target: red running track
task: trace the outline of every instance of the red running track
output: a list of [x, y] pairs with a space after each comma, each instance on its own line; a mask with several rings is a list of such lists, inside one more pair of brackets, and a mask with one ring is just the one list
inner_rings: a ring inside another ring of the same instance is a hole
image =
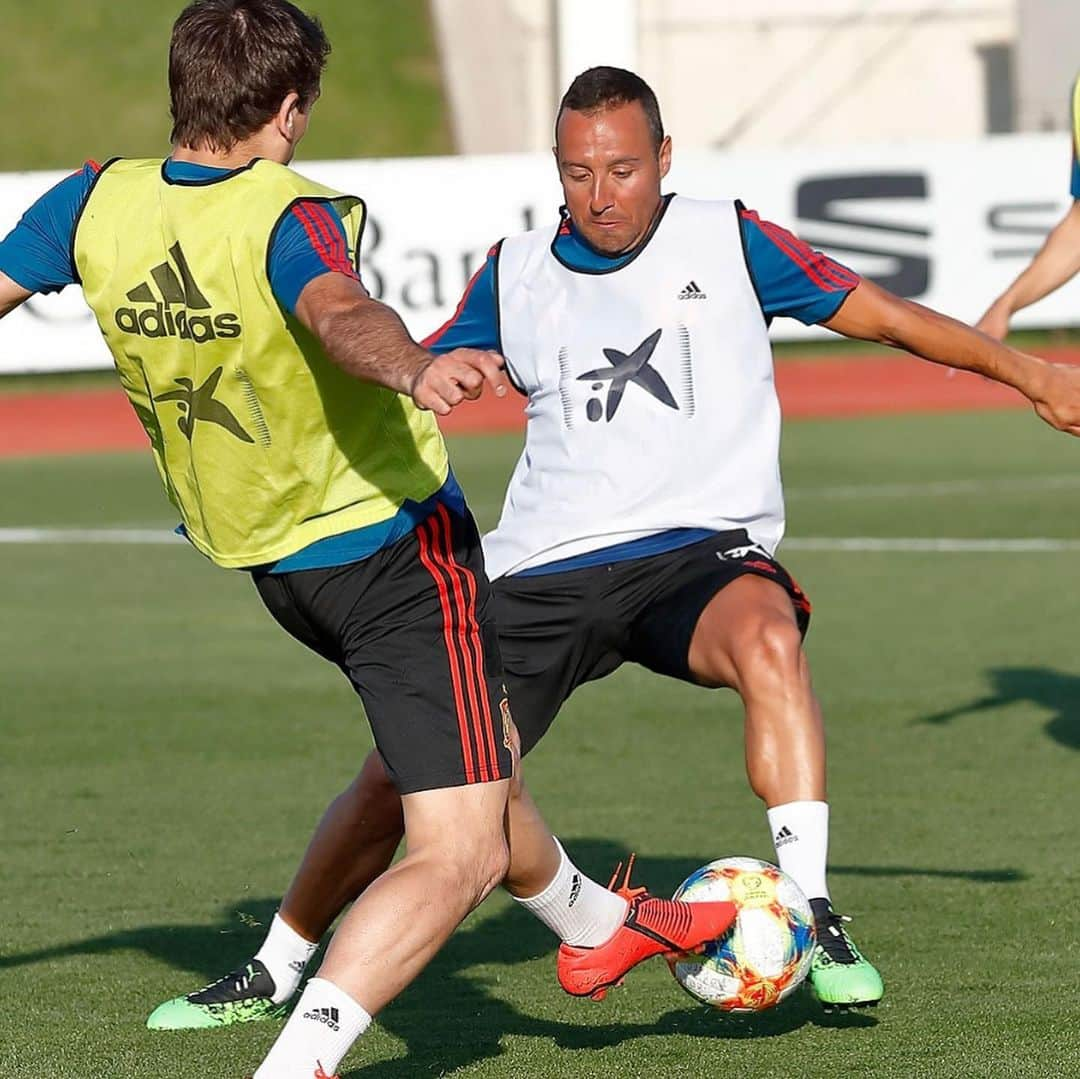
[[[777, 364], [777, 384], [785, 418], [820, 418], [915, 413], [1028, 408], [1028, 402], [1017, 392], [974, 375], [950, 371], [903, 355], [868, 358], [786, 360]], [[119, 389], [39, 394], [0, 394], [0, 456], [88, 453], [144, 448], [148, 441]], [[523, 397], [513, 392], [504, 400], [488, 397], [459, 408], [442, 423], [447, 433], [484, 433], [519, 430], [524, 426]], [[1047, 353], [1049, 359], [1080, 365], [1080, 349]]]

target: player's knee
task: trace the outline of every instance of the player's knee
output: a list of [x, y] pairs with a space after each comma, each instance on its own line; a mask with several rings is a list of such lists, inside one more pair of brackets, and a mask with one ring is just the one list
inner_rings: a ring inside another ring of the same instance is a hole
[[743, 690], [750, 690], [784, 684], [803, 679], [805, 668], [801, 634], [794, 622], [777, 616], [768, 615], [753, 621], [739, 637], [734, 658]]
[[504, 880], [509, 867], [509, 848], [504, 834], [500, 830], [493, 835], [457, 836], [439, 860], [442, 870], [448, 878], [445, 884], [454, 891], [465, 896], [474, 904], [478, 903]]

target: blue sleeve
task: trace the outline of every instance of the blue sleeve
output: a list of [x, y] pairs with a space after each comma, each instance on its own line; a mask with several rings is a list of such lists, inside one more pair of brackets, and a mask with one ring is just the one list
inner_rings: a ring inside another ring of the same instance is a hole
[[278, 223], [271, 244], [268, 265], [271, 286], [278, 304], [293, 314], [301, 292], [311, 280], [329, 272], [338, 272], [359, 281], [357, 269], [349, 257], [347, 237], [343, 223], [332, 205], [321, 201], [305, 200], [292, 205]]
[[1070, 112], [1072, 133], [1072, 155], [1070, 193], [1074, 199], [1080, 199], [1080, 77], [1078, 77], [1073, 86]]
[[499, 244], [490, 249], [483, 264], [470, 279], [454, 314], [445, 324], [424, 340], [422, 344], [436, 354], [442, 354], [457, 348], [468, 348], [498, 350], [500, 346], [496, 291], [496, 270]]
[[79, 171], [59, 182], [29, 208], [15, 227], [0, 244], [0, 270], [26, 290], [37, 293], [57, 292], [78, 280], [72, 261], [72, 240], [75, 227], [90, 190], [102, 167], [91, 161]]
[[834, 316], [846, 297], [860, 282], [858, 275], [814, 249], [783, 228], [762, 219], [739, 203], [738, 208], [743, 243], [748, 269], [766, 320], [779, 316], [792, 317], [807, 325], [825, 322]]

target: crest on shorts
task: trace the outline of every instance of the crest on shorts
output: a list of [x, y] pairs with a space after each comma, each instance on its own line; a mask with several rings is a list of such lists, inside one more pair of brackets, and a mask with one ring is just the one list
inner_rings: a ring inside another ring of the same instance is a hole
[[513, 721], [508, 698], [504, 696], [500, 703], [500, 711], [502, 719], [504, 746], [509, 750], [513, 751]]

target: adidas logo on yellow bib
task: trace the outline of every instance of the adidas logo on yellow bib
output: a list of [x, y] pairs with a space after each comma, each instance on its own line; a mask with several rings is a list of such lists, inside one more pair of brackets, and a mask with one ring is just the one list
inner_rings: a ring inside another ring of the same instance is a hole
[[[135, 307], [119, 307], [115, 313], [116, 326], [125, 333], [151, 338], [174, 337], [200, 343], [222, 339], [234, 339], [240, 337], [242, 330], [238, 314], [230, 312], [215, 314], [211, 311], [211, 305], [195, 281], [179, 242], [168, 251], [172, 262], [168, 260], [150, 270], [150, 280], [142, 282], [127, 292], [126, 297]], [[208, 314], [192, 314], [203, 311]]]

